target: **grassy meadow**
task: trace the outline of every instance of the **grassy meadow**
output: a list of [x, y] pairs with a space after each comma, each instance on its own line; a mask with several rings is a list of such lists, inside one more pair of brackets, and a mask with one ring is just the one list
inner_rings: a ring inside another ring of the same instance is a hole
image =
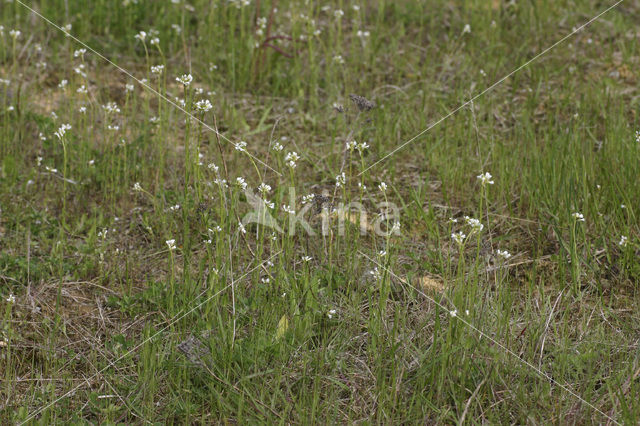
[[0, 424], [630, 424], [640, 424], [640, 1], [560, 0], [299, 1], [287, 0], [0, 0]]

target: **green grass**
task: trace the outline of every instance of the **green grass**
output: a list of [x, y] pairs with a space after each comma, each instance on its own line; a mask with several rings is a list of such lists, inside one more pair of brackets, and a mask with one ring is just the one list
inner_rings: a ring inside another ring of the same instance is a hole
[[[71, 34], [149, 85], [149, 91], [92, 52], [73, 54], [82, 46], [14, 0], [0, 7], [0, 304], [0, 424], [95, 423], [429, 423], [636, 424], [640, 421], [639, 222], [638, 64], [637, 2], [627, 0], [387, 158], [391, 152], [613, 4], [594, 0], [521, 2], [479, 1], [276, 2], [264, 0], [240, 8], [228, 1], [145, 2], [52, 0], [25, 3], [58, 25], [72, 24]], [[262, 181], [272, 188], [263, 196], [275, 205], [267, 210], [284, 233], [262, 225], [238, 223], [250, 212]], [[362, 205], [368, 217], [361, 233], [358, 217], [329, 213], [333, 207]], [[287, 210], [303, 211], [306, 194], [317, 194], [305, 216], [315, 235], [309, 235]], [[375, 108], [360, 112], [349, 97], [354, 93], [375, 101]], [[364, 151], [344, 149], [349, 140], [369, 143]], [[483, 230], [474, 233], [464, 216], [480, 220]], [[190, 73], [194, 82], [184, 87], [175, 78]], [[483, 185], [477, 175], [490, 172], [495, 183]], [[198, 110], [197, 101], [210, 99], [212, 110]], [[398, 220], [400, 231], [383, 235], [373, 229], [389, 230]], [[54, 135], [64, 123], [72, 125], [61, 139]], [[461, 245], [451, 238], [458, 231], [467, 235]], [[288, 166], [291, 151], [299, 155], [295, 168]], [[345, 184], [336, 187], [336, 176], [345, 172]], [[246, 152], [233, 147], [245, 140]]]

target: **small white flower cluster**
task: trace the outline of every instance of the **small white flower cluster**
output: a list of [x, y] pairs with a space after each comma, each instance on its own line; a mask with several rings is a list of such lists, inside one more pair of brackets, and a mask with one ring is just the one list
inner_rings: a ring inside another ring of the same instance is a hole
[[312, 194], [304, 195], [302, 198], [302, 202], [301, 200], [302, 205], [304, 205], [313, 201], [315, 197], [315, 194], [311, 193]]
[[463, 245], [467, 235], [460, 231], [460, 232], [450, 234], [453, 241], [459, 245]]
[[79, 58], [83, 58], [85, 53], [86, 53], [86, 49], [84, 48], [80, 48], [82, 49], [75, 50], [74, 53], [74, 57], [76, 58], [81, 57]]
[[377, 280], [381, 279], [382, 275], [382, 274], [377, 266], [373, 268], [375, 269], [369, 271], [369, 273], [373, 278]]
[[108, 114], [119, 113], [121, 112], [118, 106], [115, 102], [110, 102], [102, 106], [102, 107]]
[[638, 131], [636, 131], [635, 134], [636, 142], [640, 144], [640, 130]]
[[242, 190], [246, 190], [246, 189], [248, 185], [243, 177], [237, 177], [236, 180], [236, 184], [242, 188]]
[[291, 206], [287, 205], [283, 205], [282, 208], [282, 210], [286, 213], [293, 215], [295, 215], [295, 211]]
[[62, 124], [62, 126], [54, 133], [57, 138], [58, 136], [58, 139], [62, 140], [67, 130], [71, 130], [72, 126], [69, 124]]
[[271, 186], [263, 182], [258, 186], [258, 190], [261, 194], [265, 195], [271, 191], [272, 190]]
[[273, 150], [277, 152], [279, 152], [283, 150], [284, 149], [283, 145], [278, 142], [275, 142], [272, 147]]
[[386, 193], [387, 189], [387, 185], [383, 180], [378, 186], [379, 190], [383, 193]]
[[197, 101], [195, 105], [197, 110], [201, 111], [202, 112], [207, 112], [213, 108], [212, 104], [211, 103], [208, 99], [203, 99], [205, 100], [201, 100]]
[[244, 141], [240, 141], [234, 145], [236, 150], [242, 152], [246, 152], [247, 143]]
[[342, 55], [336, 55], [333, 57], [333, 61], [339, 64], [345, 64], [345, 61]]
[[192, 83], [193, 79], [192, 75], [190, 74], [184, 74], [181, 76], [176, 78], [176, 81], [180, 83], [184, 86], [186, 87], [190, 85]]
[[62, 79], [58, 85], [58, 88], [63, 89], [68, 85], [68, 80], [64, 79]]
[[327, 312], [327, 317], [330, 319], [332, 319], [335, 314], [336, 316], [337, 311], [334, 309], [332, 309]]
[[494, 183], [493, 179], [492, 181], [492, 175], [488, 172], [486, 172], [477, 176], [477, 179], [480, 180], [482, 185], [484, 186], [488, 184], [493, 185]]
[[472, 233], [476, 232], [480, 232], [483, 230], [484, 226], [478, 219], [472, 218], [468, 216], [464, 216], [464, 219], [467, 225], [469, 225], [472, 229]]
[[496, 253], [497, 253], [498, 256], [504, 260], [507, 260], [512, 257], [512, 254], [505, 250], [502, 250], [498, 249]]
[[289, 168], [296, 168], [297, 164], [297, 162], [300, 158], [297, 152], [288, 152], [285, 157], [285, 161]]
[[585, 219], [583, 214], [579, 212], [574, 212], [572, 215], [572, 216], [576, 221], [581, 222], [585, 222]]
[[140, 184], [139, 182], [136, 182], [133, 187], [133, 190], [137, 192], [139, 192], [143, 191], [143, 189]]
[[356, 149], [358, 145], [358, 143], [354, 140], [350, 141], [349, 140], [346, 144], [346, 148], [350, 151], [352, 151]]
[[20, 37], [21, 35], [21, 31], [19, 30], [13, 29], [9, 31], [9, 34], [14, 40]]
[[166, 240], [166, 242], [165, 242], [168, 247], [170, 251], [176, 250], [175, 239], [169, 239], [171, 240]]
[[360, 142], [356, 147], [356, 148], [360, 154], [361, 154], [370, 147], [367, 142]]
[[161, 74], [164, 70], [165, 66], [161, 64], [159, 65], [157, 65], [151, 66], [150, 70], [152, 74]]
[[259, 17], [256, 22], [257, 26], [256, 33], [256, 35], [260, 37], [264, 35], [264, 31], [266, 27], [267, 23], [267, 18], [265, 17]]
[[337, 176], [336, 177], [336, 187], [338, 187], [345, 186], [346, 182], [346, 177], [344, 172], [343, 172]]
[[620, 240], [618, 243], [619, 246], [625, 248], [623, 247], [627, 247], [628, 243], [628, 237], [626, 236], [622, 236], [621, 235]]

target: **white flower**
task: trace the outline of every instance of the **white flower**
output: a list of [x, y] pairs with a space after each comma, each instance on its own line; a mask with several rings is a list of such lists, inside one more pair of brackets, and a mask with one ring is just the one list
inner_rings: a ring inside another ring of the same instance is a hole
[[621, 204], [620, 207], [622, 209], [626, 209], [626, 205], [625, 204]]
[[379, 190], [384, 193], [386, 193], [387, 188], [387, 184], [385, 182], [381, 182], [378, 186]]
[[181, 34], [182, 30], [182, 28], [177, 24], [172, 24], [171, 27], [177, 34]]
[[494, 184], [494, 182], [492, 179], [492, 175], [488, 172], [483, 173], [485, 174], [481, 174], [477, 176], [477, 179], [481, 181], [481, 183], [483, 186], [487, 184]]
[[236, 180], [236, 184], [242, 188], [244, 190], [247, 188], [247, 184], [244, 178], [242, 177], [237, 177]]
[[465, 221], [472, 229], [472, 233], [475, 232], [479, 232], [483, 230], [484, 226], [478, 219], [472, 218], [468, 216], [464, 216]]
[[116, 113], [120, 113], [120, 110], [118, 106], [115, 102], [110, 102], [106, 104], [101, 107], [109, 114]]
[[339, 64], [344, 64], [345, 62], [344, 58], [340, 55], [336, 55], [333, 57], [333, 61]]
[[572, 215], [573, 218], [580, 222], [585, 222], [585, 219], [582, 213], [578, 212], [574, 212]]
[[74, 57], [78, 58], [79, 57], [83, 57], [86, 52], [86, 49], [82, 48], [81, 49], [75, 50], [74, 53]]
[[143, 42], [145, 42], [147, 35], [148, 34], [144, 31], [140, 31], [139, 33], [134, 36], [134, 38], [139, 40]]
[[247, 143], [244, 141], [240, 141], [234, 145], [237, 151], [246, 152]]
[[385, 257], [387, 254], [388, 253], [384, 250], [380, 250], [378, 253], [379, 256], [381, 257]]
[[125, 85], [125, 91], [128, 92], [133, 92], [135, 87], [133, 84], [129, 83]]
[[143, 190], [140, 184], [138, 183], [140, 182], [136, 182], [133, 187], [133, 190], [139, 192], [143, 191]]
[[166, 243], [170, 251], [171, 250], [176, 250], [175, 239], [169, 239], [171, 240], [167, 240]]
[[207, 167], [211, 170], [217, 173], [219, 169], [219, 167], [213, 163], [209, 163]]
[[85, 114], [87, 110], [88, 109], [84, 106], [81, 106], [78, 110], [81, 114]]
[[54, 134], [58, 137], [58, 139], [62, 140], [67, 130], [69, 130], [72, 128], [71, 125], [67, 124], [63, 124]]
[[184, 74], [181, 76], [176, 78], [176, 81], [180, 83], [184, 86], [186, 87], [190, 85], [193, 80], [193, 76], [192, 78], [191, 74]]
[[169, 210], [172, 211], [176, 211], [180, 209], [180, 205], [179, 204], [175, 204], [177, 205], [171, 206], [170, 205]]
[[458, 233], [453, 233], [452, 232], [451, 237], [458, 245], [462, 245], [464, 243], [466, 236], [465, 234], [461, 232], [456, 232]]
[[640, 131], [636, 131], [635, 136], [637, 144], [638, 143], [640, 143]]
[[351, 140], [353, 141], [348, 141], [346, 144], [346, 148], [350, 151], [352, 151], [357, 148], [358, 144], [355, 140]]
[[367, 38], [370, 36], [370, 32], [368, 31], [366, 31], [358, 30], [356, 34], [358, 37], [362, 39]]
[[14, 39], [16, 39], [20, 37], [21, 35], [21, 31], [13, 29], [9, 31], [9, 35]]
[[301, 258], [303, 262], [307, 263], [311, 261], [312, 259], [312, 257], [308, 256], [304, 256]]
[[346, 183], [346, 177], [344, 172], [343, 171], [340, 175], [336, 176], [336, 187], [340, 187], [345, 185]]
[[502, 258], [502, 259], [507, 260], [512, 257], [511, 253], [505, 250], [504, 251], [499, 249], [497, 251], [497, 255]]
[[62, 27], [65, 32], [68, 33], [70, 32], [72, 28], [72, 24], [67, 24]]
[[93, 166], [95, 164], [95, 160], [93, 159], [91, 160], [89, 160], [88, 163], [89, 166]]
[[358, 144], [356, 148], [360, 153], [364, 153], [362, 152], [364, 151], [369, 148], [369, 147], [368, 143], [364, 142], [362, 142]]
[[334, 309], [332, 309], [328, 311], [327, 315], [329, 319], [333, 319], [332, 318], [336, 313], [337, 311]]
[[291, 207], [288, 205], [283, 205], [282, 207], [283, 211], [290, 214], [295, 215], [295, 210]]
[[625, 247], [627, 247], [628, 243], [628, 237], [626, 236], [621, 236], [620, 241], [619, 240], [618, 245], [624, 248]]
[[279, 152], [283, 150], [284, 149], [283, 145], [277, 142], [276, 141], [273, 145], [272, 149], [277, 152]]
[[352, 4], [352, 9], [357, 12], [360, 10], [360, 6], [355, 4], [353, 6]]
[[207, 112], [213, 108], [211, 102], [208, 99], [197, 101], [195, 105], [198, 110], [203, 112]]
[[453, 310], [449, 312], [451, 317], [456, 317], [458, 312], [457, 310]]
[[381, 278], [382, 276], [381, 272], [379, 271], [378, 267], [374, 267], [374, 269], [369, 271], [369, 274], [374, 278], [377, 280]]
[[246, 229], [242, 223], [240, 221], [238, 225], [240, 231], [244, 234], [246, 234]]
[[302, 198], [302, 199], [301, 203], [304, 205], [308, 203], [312, 202], [315, 197], [315, 194], [311, 193], [313, 194], [304, 195]]
[[467, 33], [471, 33], [471, 28], [469, 24], [466, 24], [463, 29], [463, 34]]
[[159, 45], [160, 41], [158, 37], [155, 37], [150, 40], [150, 45]]
[[156, 124], [160, 122], [160, 118], [156, 116], [154, 116], [149, 118], [149, 122], [153, 124]]
[[391, 229], [391, 232], [398, 234], [401, 226], [400, 222], [395, 221]]
[[13, 303], [11, 304], [15, 303], [15, 296], [12, 294], [10, 294], [6, 300], [9, 303]]
[[268, 277], [264, 277], [266, 278], [262, 278], [261, 281], [264, 284], [268, 284], [270, 282], [270, 278]]
[[342, 10], [338, 9], [337, 8], [334, 12], [334, 15], [336, 19], [341, 19], [343, 15], [344, 17], [344, 12]]
[[299, 156], [296, 152], [288, 152], [285, 157], [285, 161], [289, 167], [293, 169], [297, 166], [297, 161], [298, 161], [300, 157]]
[[271, 186], [263, 182], [258, 187], [258, 191], [262, 193], [264, 195], [270, 192], [272, 188], [271, 187]]
[[58, 85], [59, 88], [63, 89], [67, 86], [68, 82], [68, 80], [64, 79], [62, 79]]
[[154, 65], [156, 66], [151, 66], [151, 73], [156, 74], [161, 74], [163, 71], [165, 67], [164, 65]]

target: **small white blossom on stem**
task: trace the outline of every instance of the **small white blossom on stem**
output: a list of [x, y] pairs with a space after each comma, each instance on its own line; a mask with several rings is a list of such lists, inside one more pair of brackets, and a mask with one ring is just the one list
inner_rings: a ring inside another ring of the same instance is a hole
[[500, 257], [504, 260], [507, 260], [512, 257], [511, 253], [505, 250], [501, 250], [499, 248], [496, 253]]
[[16, 300], [14, 295], [12, 294], [10, 294], [6, 300], [7, 302], [12, 304], [15, 303], [15, 299]]
[[190, 75], [192, 74], [185, 74], [181, 76], [176, 78], [176, 81], [180, 83], [184, 86], [186, 87], [190, 85], [193, 80], [193, 77]]
[[492, 181], [492, 175], [488, 172], [486, 172], [477, 176], [477, 179], [480, 180], [482, 185], [484, 186], [488, 184], [493, 185], [494, 183], [493, 179]]
[[165, 242], [169, 249], [170, 250], [176, 250], [175, 239], [169, 239], [171, 240], [166, 240], [166, 242]]
[[572, 215], [572, 216], [576, 221], [581, 222], [585, 222], [585, 219], [583, 214], [579, 212], [574, 212]]
[[466, 236], [465, 234], [461, 232], [456, 232], [458, 233], [453, 233], [452, 232], [451, 237], [455, 243], [456, 242], [458, 245], [462, 245], [464, 243]]
[[627, 247], [628, 243], [628, 237], [626, 236], [622, 236], [621, 235], [620, 240], [618, 243], [619, 246], [625, 248], [623, 247]]

